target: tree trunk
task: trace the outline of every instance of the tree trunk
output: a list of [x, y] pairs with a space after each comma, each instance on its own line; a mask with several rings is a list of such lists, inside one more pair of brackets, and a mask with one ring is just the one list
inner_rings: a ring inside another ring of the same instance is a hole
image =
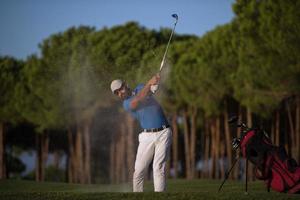
[[295, 120], [296, 124], [295, 133], [295, 142], [294, 146], [295, 150], [295, 158], [298, 162], [299, 164], [300, 160], [300, 96], [297, 96], [296, 99], [296, 115]]
[[68, 153], [68, 182], [71, 183], [75, 183], [76, 179], [75, 178], [75, 161], [76, 163], [75, 156], [75, 147], [73, 134], [72, 129], [73, 128], [69, 127], [68, 132], [68, 148], [69, 146]]
[[214, 119], [213, 118], [211, 124], [210, 122], [211, 142], [211, 148], [210, 152], [211, 164], [211, 168], [209, 174], [209, 178], [211, 179], [216, 177], [215, 173], [216, 169], [216, 152], [215, 154], [216, 150], [216, 120]]
[[[227, 105], [227, 101], [225, 101], [224, 118], [224, 126], [225, 132], [226, 148], [227, 160], [228, 166], [231, 166], [232, 164], [232, 149], [231, 142], [233, 138], [232, 137], [230, 133], [228, 122], [228, 118]], [[231, 173], [230, 177], [233, 178], [233, 173]]]
[[190, 157], [189, 148], [190, 146], [189, 135], [188, 118], [187, 111], [184, 111], [184, 139], [185, 155], [185, 164], [186, 174], [186, 178], [189, 179], [191, 178], [190, 171], [191, 168], [190, 163]]
[[191, 177], [190, 177], [191, 179], [195, 178], [196, 172], [196, 143], [197, 137], [196, 133], [197, 123], [196, 125], [197, 109], [195, 108], [193, 108], [191, 118], [191, 130], [190, 147], [190, 155], [191, 175], [190, 173]]
[[45, 175], [47, 164], [49, 149], [49, 137], [48, 133], [45, 132], [42, 136], [42, 163], [43, 161], [42, 166], [42, 174], [41, 178], [43, 178], [40, 180], [44, 181], [45, 179]]
[[125, 132], [125, 127], [126, 127], [124, 123], [121, 123], [119, 133], [115, 136], [117, 136], [116, 141], [116, 151], [115, 149], [116, 155], [115, 154], [116, 159], [115, 163], [116, 167], [116, 178], [115, 176], [116, 183], [121, 183], [123, 180], [123, 176], [124, 154], [123, 136], [123, 132]]
[[115, 140], [112, 140], [110, 144], [110, 172], [109, 170], [110, 174], [110, 181], [111, 183], [115, 183], [115, 179], [116, 175], [115, 177], [116, 169], [116, 161], [115, 156], [116, 158], [115, 154], [116, 156], [115, 145]]
[[274, 145], [275, 143], [276, 145], [275, 131], [276, 118], [276, 114], [275, 116], [272, 116], [271, 121], [271, 139]]
[[208, 120], [205, 120], [204, 124], [205, 126], [205, 131], [204, 135], [205, 137], [204, 154], [204, 165], [203, 169], [202, 178], [208, 178], [209, 176], [209, 169], [210, 171], [209, 162], [209, 158], [210, 158], [209, 156], [210, 142], [209, 125]]
[[36, 133], [35, 141], [36, 143], [36, 161], [35, 176], [35, 180], [38, 182], [40, 182], [42, 178], [41, 179], [42, 173], [42, 159], [41, 142], [41, 135], [40, 133]]
[[85, 179], [84, 183], [91, 184], [91, 148], [90, 127], [91, 123], [90, 120], [86, 120], [84, 126], [83, 130], [84, 138], [84, 179]]
[[[251, 109], [249, 108], [247, 108], [247, 126], [250, 128], [253, 126], [252, 115]], [[252, 163], [251, 162], [247, 162], [249, 163], [248, 167], [249, 165], [249, 170], [248, 172], [249, 176], [249, 180], [254, 180], [255, 176], [254, 178], [254, 167]]]
[[69, 180], [69, 167], [70, 163], [69, 165], [70, 161], [70, 158], [68, 150], [67, 149], [66, 156], [66, 160], [64, 168], [65, 166], [65, 174], [64, 172], [65, 176], [65, 179], [68, 184]]
[[247, 125], [250, 129], [251, 128], [253, 124], [252, 119], [252, 113], [250, 108], [247, 108]]
[[216, 169], [215, 174], [215, 178], [219, 179], [220, 177], [220, 149], [221, 151], [220, 144], [220, 117], [217, 117], [216, 119], [215, 136], [215, 142], [216, 146], [215, 147], [215, 158], [216, 166], [215, 171]]
[[53, 167], [57, 169], [59, 169], [59, 165], [61, 157], [61, 155], [59, 151], [55, 150], [53, 153]]
[[278, 146], [280, 145], [280, 114], [278, 109], [276, 112], [276, 117], [275, 132], [275, 145]]
[[288, 152], [289, 155], [293, 157], [292, 152], [293, 144], [290, 144], [292, 143], [290, 142], [295, 140], [294, 135], [295, 137], [295, 132], [293, 120], [291, 111], [290, 106], [287, 100], [286, 103], [286, 107], [288, 118], [289, 126], [289, 130], [291, 131], [286, 130], [285, 135], [285, 139], [286, 139], [285, 143], [285, 147]]
[[221, 174], [220, 178], [223, 180], [225, 176], [225, 151], [226, 151], [225, 147], [225, 143], [223, 142], [221, 142], [220, 147], [221, 151], [220, 156], [220, 162], [221, 160], [220, 167], [220, 176]]
[[[168, 159], [166, 163], [166, 178], [170, 178], [170, 173], [171, 163], [171, 159]], [[169, 156], [170, 158], [170, 155]]]
[[115, 183], [118, 183], [116, 184], [120, 183], [120, 168], [121, 166], [120, 161], [119, 157], [120, 159], [120, 134], [118, 134], [116, 139], [115, 152]]
[[123, 123], [120, 139], [120, 162], [121, 166], [120, 167], [121, 171], [120, 172], [121, 178], [121, 182], [126, 182], [126, 177], [127, 179], [126, 174], [129, 172], [126, 169], [126, 158], [127, 154], [126, 149], [126, 136], [125, 138], [126, 130], [126, 124]]
[[127, 128], [126, 140], [127, 142], [126, 148], [127, 154], [126, 152], [127, 161], [126, 159], [127, 165], [128, 170], [127, 168], [128, 177], [129, 181], [132, 181], [134, 169], [135, 153], [135, 142], [134, 125], [134, 119], [128, 114], [126, 114]]
[[[227, 102], [225, 99], [224, 119], [224, 124], [225, 134], [226, 154], [227, 160], [226, 159], [225, 162], [227, 161], [228, 164], [230, 166], [232, 162], [232, 148], [231, 143], [232, 139], [229, 128], [228, 121], [227, 103]], [[232, 174], [231, 172], [230, 177], [233, 178], [233, 173]]]
[[177, 113], [175, 113], [172, 118], [172, 128], [173, 132], [172, 155], [173, 167], [174, 171], [173, 178], [177, 178], [178, 174], [178, 134], [177, 117]]
[[[241, 166], [240, 161], [237, 161], [237, 163], [235, 167], [234, 174], [235, 179], [239, 179], [240, 175], [240, 170]], [[243, 111], [241, 105], [239, 105], [238, 110], [238, 122], [241, 122], [243, 117]], [[240, 135], [241, 128], [239, 127], [237, 128], [236, 137], [239, 138], [240, 138], [241, 134]], [[240, 150], [238, 149], [236, 150], [236, 154], [235, 158], [236, 157], [240, 154]]]
[[5, 149], [5, 138], [4, 123], [2, 122], [0, 122], [0, 180], [5, 179], [6, 179], [6, 166]]
[[76, 183], [84, 183], [83, 163], [83, 151], [82, 138], [83, 136], [82, 129], [81, 127], [77, 127], [76, 133], [75, 150], [76, 158], [76, 162], [75, 169], [77, 177], [76, 178]]
[[49, 138], [47, 133], [43, 133], [43, 134], [36, 133], [36, 163], [35, 176], [35, 180], [38, 182], [44, 181], [45, 177], [45, 170], [48, 154], [49, 142]]

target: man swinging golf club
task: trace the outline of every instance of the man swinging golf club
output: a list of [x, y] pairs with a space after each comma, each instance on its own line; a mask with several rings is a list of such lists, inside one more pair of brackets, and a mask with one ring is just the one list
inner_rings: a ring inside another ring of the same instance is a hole
[[159, 75], [155, 75], [144, 85], [140, 84], [132, 91], [123, 80], [114, 80], [111, 84], [111, 89], [113, 93], [123, 100], [123, 108], [138, 120], [143, 130], [139, 135], [139, 143], [135, 163], [135, 168], [133, 178], [133, 192], [143, 192], [143, 187], [144, 177], [151, 162], [153, 159], [153, 168], [154, 190], [157, 192], [161, 192], [165, 190], [166, 184], [166, 163], [171, 142], [172, 134], [165, 116], [161, 107], [151, 93], [151, 86], [159, 83]]
[[135, 168], [133, 178], [133, 192], [143, 192], [144, 177], [150, 163], [153, 159], [153, 170], [154, 188], [155, 192], [160, 192], [165, 191], [166, 185], [166, 162], [167, 160], [172, 138], [172, 132], [162, 109], [158, 102], [154, 98], [153, 94], [157, 91], [160, 78], [160, 73], [164, 65], [165, 59], [168, 49], [171, 40], [178, 20], [177, 14], [172, 15], [176, 20], [167, 45], [160, 67], [159, 73], [155, 75], [144, 85], [140, 84], [132, 91], [125, 82], [119, 79], [112, 81], [111, 85], [111, 89], [113, 93], [123, 100], [123, 108], [138, 120], [143, 130], [139, 135], [139, 143], [135, 163]]

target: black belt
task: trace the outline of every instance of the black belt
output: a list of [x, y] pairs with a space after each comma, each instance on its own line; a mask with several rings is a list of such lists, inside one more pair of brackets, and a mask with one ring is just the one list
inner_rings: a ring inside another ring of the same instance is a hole
[[147, 132], [157, 132], [165, 129], [171, 127], [169, 125], [165, 125], [163, 126], [159, 128], [157, 128], [145, 129], [142, 131]]

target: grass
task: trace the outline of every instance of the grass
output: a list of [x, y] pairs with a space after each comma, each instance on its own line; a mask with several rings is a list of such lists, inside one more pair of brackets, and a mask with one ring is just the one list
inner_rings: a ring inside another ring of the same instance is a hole
[[248, 194], [244, 194], [244, 183], [237, 181], [229, 181], [225, 183], [221, 192], [218, 193], [218, 189], [221, 183], [221, 180], [193, 180], [189, 181], [185, 180], [168, 180], [167, 192], [161, 193], [154, 193], [152, 181], [145, 184], [145, 193], [131, 193], [131, 184], [107, 185], [98, 185], [94, 184], [90, 185], [55, 183], [50, 182], [38, 183], [31, 181], [9, 180], [2, 180], [0, 183], [0, 200], [11, 200], [34, 200], [41, 199], [46, 200], [50, 199], [57, 200], [84, 200], [109, 199], [116, 200], [125, 199], [132, 200], [137, 199], [142, 200], [151, 199], [195, 199], [206, 199], [268, 199], [272, 200], [279, 199], [299, 199], [300, 195], [292, 195], [279, 193], [272, 191], [268, 193], [262, 181], [249, 182], [248, 187]]

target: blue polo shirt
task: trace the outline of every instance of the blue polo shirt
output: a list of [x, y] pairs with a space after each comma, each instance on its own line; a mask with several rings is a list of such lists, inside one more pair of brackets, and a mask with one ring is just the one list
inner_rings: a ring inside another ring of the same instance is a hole
[[133, 110], [130, 108], [130, 104], [132, 100], [135, 96], [137, 94], [143, 89], [144, 85], [140, 84], [133, 91], [133, 95], [123, 101], [123, 106], [125, 110], [129, 112], [132, 116], [138, 120], [140, 124], [143, 129], [158, 128], [168, 124], [167, 120], [160, 105], [159, 104], [152, 95], [147, 96], [142, 102], [140, 102], [137, 108]]

